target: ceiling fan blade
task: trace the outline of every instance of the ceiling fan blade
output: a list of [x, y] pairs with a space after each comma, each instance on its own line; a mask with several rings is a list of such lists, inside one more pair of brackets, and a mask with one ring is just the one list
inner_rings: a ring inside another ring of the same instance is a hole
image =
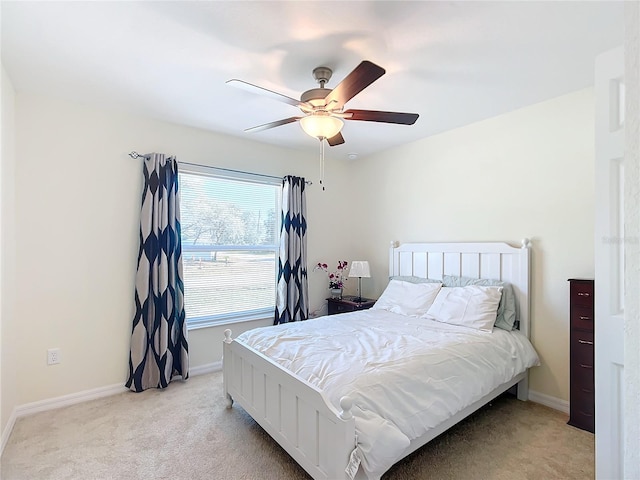
[[303, 117], [290, 117], [288, 118], [271, 122], [257, 126], [249, 128], [244, 130], [246, 132], [257, 132], [288, 124], [299, 120]]
[[410, 125], [415, 123], [419, 116], [419, 114], [410, 113], [392, 112], [365, 110], [354, 110], [350, 109], [345, 111], [344, 114], [351, 114], [351, 116], [344, 116], [345, 120], [351, 120], [368, 121], [399, 124]]
[[290, 104], [297, 107], [302, 104], [304, 105], [305, 103], [298, 100], [276, 92], [269, 90], [265, 88], [254, 85], [244, 81], [236, 79], [232, 79], [225, 82], [228, 84], [235, 87], [243, 89], [243, 90], [269, 97], [275, 100]]
[[385, 69], [368, 61], [363, 61], [350, 73], [325, 97], [326, 105], [331, 108], [339, 108], [369, 85], [385, 74]]
[[345, 141], [341, 133], [339, 131], [337, 134], [332, 137], [327, 139], [327, 141], [330, 146], [334, 146], [339, 145], [345, 143]]

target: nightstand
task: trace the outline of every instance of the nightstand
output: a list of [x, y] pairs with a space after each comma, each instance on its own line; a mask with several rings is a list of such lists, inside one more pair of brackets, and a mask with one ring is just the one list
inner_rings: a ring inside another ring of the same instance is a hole
[[361, 303], [354, 300], [358, 297], [350, 296], [343, 296], [342, 299], [327, 298], [328, 306], [328, 315], [332, 315], [336, 314], [369, 309], [375, 304], [376, 300], [372, 299], [362, 298]]

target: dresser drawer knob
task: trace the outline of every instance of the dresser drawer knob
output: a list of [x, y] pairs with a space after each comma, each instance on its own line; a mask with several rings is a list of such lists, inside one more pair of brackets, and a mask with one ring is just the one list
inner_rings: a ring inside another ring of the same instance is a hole
[[580, 296], [589, 297], [590, 295], [590, 293], [586, 292], [578, 292], [577, 295]]
[[588, 369], [592, 369], [593, 367], [592, 365], [580, 364], [580, 367]]
[[594, 342], [593, 341], [589, 341], [580, 339], [578, 339], [578, 342], [581, 344], [593, 345]]
[[585, 316], [580, 316], [579, 319], [582, 320], [586, 320], [590, 321], [591, 319], [591, 317]]

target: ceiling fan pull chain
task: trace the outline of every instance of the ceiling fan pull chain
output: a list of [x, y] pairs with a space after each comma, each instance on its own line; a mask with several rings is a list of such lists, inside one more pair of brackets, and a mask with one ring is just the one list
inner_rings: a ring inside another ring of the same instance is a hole
[[320, 138], [321, 149], [320, 156], [320, 183], [322, 186], [322, 190], [325, 191], [324, 180], [324, 145], [323, 138]]

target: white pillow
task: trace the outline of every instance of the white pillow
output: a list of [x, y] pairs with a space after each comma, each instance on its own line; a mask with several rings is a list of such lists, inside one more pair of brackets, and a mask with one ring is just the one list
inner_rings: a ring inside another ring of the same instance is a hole
[[430, 308], [425, 316], [441, 322], [491, 332], [497, 316], [497, 310], [501, 297], [502, 286], [489, 286], [471, 285], [463, 287], [442, 287]]
[[371, 309], [385, 310], [404, 315], [417, 317], [426, 314], [426, 313], [436, 297], [441, 287], [442, 283], [414, 283], [397, 280], [391, 280], [382, 294]]

